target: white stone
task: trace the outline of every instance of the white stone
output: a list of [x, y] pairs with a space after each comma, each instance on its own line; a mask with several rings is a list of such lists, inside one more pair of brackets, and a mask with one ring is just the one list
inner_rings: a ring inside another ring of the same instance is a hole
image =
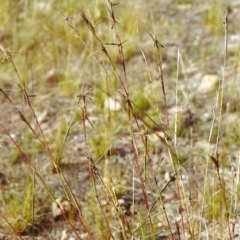
[[121, 108], [121, 104], [119, 103], [120, 102], [110, 97], [107, 97], [104, 102], [104, 107], [110, 110], [111, 111], [119, 111]]
[[61, 216], [62, 216], [63, 213], [67, 214], [71, 209], [71, 205], [69, 201], [67, 199], [63, 198], [57, 198], [55, 203], [54, 201], [52, 204], [52, 212], [54, 219], [56, 219]]
[[202, 77], [201, 82], [198, 87], [198, 92], [204, 94], [210, 93], [217, 89], [218, 83], [219, 81], [219, 77], [217, 75], [213, 74], [207, 74]]

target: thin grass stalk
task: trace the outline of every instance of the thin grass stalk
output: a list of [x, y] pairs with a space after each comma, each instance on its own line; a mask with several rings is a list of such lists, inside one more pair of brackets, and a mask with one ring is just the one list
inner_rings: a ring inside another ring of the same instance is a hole
[[[87, 115], [87, 104], [86, 100], [88, 99], [92, 100], [91, 99], [88, 95], [92, 92], [93, 89], [91, 88], [83, 94], [78, 95], [79, 100], [76, 109], [75, 107], [74, 115], [72, 119], [72, 122], [76, 113], [76, 111], [80, 104], [81, 103], [82, 118], [81, 119], [79, 123], [81, 123], [82, 121], [84, 131], [85, 145], [87, 147], [88, 147], [87, 142], [87, 135], [86, 126], [86, 122], [87, 120], [92, 127], [93, 129], [93, 126], [89, 119]], [[92, 238], [93, 240], [93, 236], [89, 227], [87, 223], [84, 219], [79, 206], [73, 193], [72, 192], [70, 187], [69, 186], [69, 191], [75, 204], [77, 207], [79, 214], [80, 212], [81, 218], [78, 214], [77, 218], [86, 230], [91, 240]], [[66, 17], [63, 15], [67, 23], [73, 30], [76, 34], [77, 36], [85, 46], [86, 48], [87, 46], [86, 42], [82, 39], [78, 30], [72, 17]], [[65, 136], [66, 138], [70, 130], [72, 123], [71, 125], [70, 123], [69, 128]], [[85, 15], [82, 11], [82, 17], [85, 17]], [[87, 23], [91, 25], [91, 24], [86, 18]], [[95, 57], [97, 61], [100, 61], [96, 56]], [[90, 29], [94, 29], [92, 25]], [[65, 142], [65, 141], [66, 140], [62, 141]], [[66, 179], [65, 180], [67, 183]]]
[[122, 86], [124, 91], [127, 95], [128, 96], [127, 92], [128, 90], [128, 80], [127, 75], [125, 61], [124, 52], [123, 43], [125, 42], [122, 42], [117, 30], [116, 23], [115, 14], [113, 8], [115, 6], [119, 4], [112, 3], [110, 0], [108, 0], [109, 5], [110, 3], [110, 8], [107, 7], [108, 11], [109, 11], [110, 17], [112, 21], [112, 27], [115, 33], [115, 38], [116, 36], [117, 43], [116, 45], [118, 46], [120, 59], [121, 59], [121, 63], [123, 67], [123, 70], [125, 78], [125, 85], [121, 80], [121, 84]]
[[[157, 39], [154, 32], [152, 25], [151, 26], [151, 27], [153, 34], [150, 34], [154, 42], [154, 45], [156, 49], [158, 62], [158, 69], [159, 71], [162, 88], [162, 90], [164, 98], [164, 104], [166, 117], [168, 129], [170, 129], [167, 106], [167, 102], [165, 90], [164, 80], [162, 68], [162, 62], [161, 57], [160, 48], [164, 48]], [[177, 134], [176, 136], [177, 130], [177, 113], [176, 111], [175, 120], [175, 126], [174, 145], [176, 153], [176, 160], [173, 160], [172, 156], [172, 152], [168, 146], [168, 149], [169, 155], [172, 163], [173, 165], [174, 172], [176, 172], [178, 168], [177, 169], [176, 163], [178, 166], [180, 162], [179, 161], [177, 150]], [[177, 93], [178, 89], [178, 85], [177, 83], [179, 71], [180, 53], [178, 49], [177, 71], [176, 86], [176, 106], [177, 108], [178, 100], [178, 95]], [[180, 191], [181, 193], [180, 187], [178, 181], [177, 182], [177, 188], [179, 193], [179, 197], [181, 196]], [[183, 215], [182, 218], [183, 220]], [[183, 229], [184, 231], [184, 226]]]
[[[93, 129], [93, 126], [88, 117], [87, 112], [87, 104], [86, 100], [88, 99], [92, 100], [91, 99], [88, 95], [92, 92], [93, 89], [89, 89], [85, 94], [81, 94], [77, 96], [79, 98], [79, 102], [78, 106], [81, 102], [81, 107], [82, 115], [81, 119], [79, 123], [83, 122], [81, 123], [83, 124], [85, 143], [86, 147], [88, 147], [87, 142], [87, 137], [86, 122], [87, 120], [92, 127]], [[78, 30], [72, 17], [65, 17], [64, 18], [67, 22], [68, 25], [73, 29], [77, 36], [85, 46], [86, 47], [88, 47], [85, 41], [82, 39]], [[93, 26], [91, 22], [89, 21], [84, 13], [85, 12], [81, 12], [81, 15], [84, 20], [86, 24], [89, 28], [93, 34], [96, 39], [98, 40], [98, 38], [96, 34]], [[93, 236], [89, 227], [84, 219], [82, 213], [81, 215], [81, 219], [78, 215], [78, 218], [79, 220], [86, 230], [91, 240], [92, 238], [93, 240]], [[77, 207], [79, 212], [81, 213], [80, 207], [79, 207], [74, 195], [73, 194], [71, 190], [71, 188], [69, 188], [71, 195]], [[95, 59], [99, 62], [101, 63], [101, 60], [96, 56], [95, 55]]]
[[[0, 126], [2, 129], [10, 139], [15, 146], [21, 154], [26, 164], [30, 167], [33, 172], [39, 179], [48, 193], [53, 202], [55, 202], [58, 206], [58, 204], [55, 199], [50, 190], [47, 186], [43, 179], [36, 169], [32, 166], [31, 162], [28, 158], [26, 154], [25, 154], [17, 143], [11, 136], [10, 134], [0, 122]], [[75, 228], [69, 220], [66, 215], [60, 207], [62, 214], [76, 235], [78, 239], [82, 239], [81, 238], [77, 232]]]
[[[116, 212], [122, 232], [122, 236], [124, 240], [128, 240], [126, 228], [126, 226], [128, 227], [129, 225], [125, 218], [122, 208], [119, 205], [118, 201], [114, 187], [112, 187], [111, 190], [112, 194], [110, 195], [113, 195], [116, 202], [116, 205], [114, 202], [112, 197], [110, 197], [110, 201], [112, 202]], [[128, 230], [131, 234], [131, 229], [128, 228]]]
[[[162, 198], [162, 193], [158, 185], [158, 181], [156, 175], [156, 171], [152, 168], [151, 167], [152, 172], [151, 172], [153, 177], [155, 181], [154, 181], [156, 188], [157, 186], [158, 197], [156, 201], [158, 203], [158, 207], [160, 211], [160, 213], [163, 213], [168, 227], [168, 231], [169, 231], [171, 236], [175, 236], [174, 235], [172, 231], [169, 219], [166, 211], [164, 202]], [[146, 135], [145, 140], [146, 138], [145, 143], [147, 145], [144, 145], [145, 150], [144, 151], [144, 155], [148, 156], [147, 138], [147, 134], [144, 135]], [[151, 219], [151, 214], [153, 207], [151, 207], [148, 212], [149, 216], [149, 219]], [[146, 174], [146, 176], [145, 183], [147, 179], [150, 184], [150, 180], [148, 176]], [[152, 233], [152, 237], [154, 234], [155, 233]], [[146, 158], [145, 160], [145, 165], [146, 163]], [[160, 202], [158, 201], [159, 199], [160, 201]], [[174, 179], [173, 181], [175, 181]], [[155, 206], [155, 203], [154, 204]]]
[[98, 172], [98, 170], [93, 161], [91, 157], [87, 157], [87, 158], [89, 162], [89, 171], [93, 187], [94, 187], [95, 198], [96, 198], [98, 205], [100, 209], [105, 222], [107, 226], [108, 231], [113, 240], [114, 239], [115, 239], [112, 233], [112, 231], [108, 222], [107, 218], [105, 214], [101, 203], [98, 194], [98, 192], [96, 184], [96, 177], [99, 178], [100, 182], [105, 186], [102, 179], [101, 178]]
[[[161, 57], [160, 48], [164, 48], [164, 47], [157, 39], [153, 29], [152, 25], [150, 24], [152, 30], [152, 34], [150, 34], [151, 37], [154, 42], [154, 45], [156, 49], [157, 55], [158, 65], [159, 75], [161, 82], [162, 89], [164, 100], [164, 104], [166, 119], [168, 128], [170, 131], [170, 125], [169, 121], [168, 112], [167, 102], [165, 88], [164, 80], [162, 68], [162, 61]], [[172, 159], [172, 155], [171, 153], [172, 151], [168, 148], [169, 155], [172, 163], [173, 164], [174, 172], [178, 171], [177, 170], [176, 166], [176, 162]], [[176, 79], [176, 105], [177, 103], [177, 81]], [[179, 194], [180, 192], [180, 190], [179, 183], [177, 183], [177, 187]], [[177, 117], [175, 120], [175, 133], [176, 131], [176, 129], [177, 125], [176, 126]], [[176, 147], [176, 134], [175, 135], [175, 149]], [[178, 53], [178, 66], [179, 64], [179, 51]], [[177, 80], [178, 78], [178, 69], [177, 71]], [[176, 150], [176, 156], [177, 154], [177, 152]], [[177, 156], [177, 160], [178, 160], [178, 156]], [[177, 116], [177, 113], [176, 114]], [[178, 163], [179, 165], [179, 162]], [[180, 194], [179, 195], [180, 197]]]
[[[148, 149], [148, 138], [146, 133], [144, 133], [144, 171], [145, 177], [144, 175], [145, 186], [147, 189], [147, 178], [148, 180], [147, 171], [147, 165]], [[148, 210], [148, 217], [150, 224], [152, 232], [153, 235], [154, 233], [154, 229], [151, 218], [152, 218], [150, 210], [150, 208], [146, 209]], [[150, 182], [149, 180], [148, 183]]]
[[88, 95], [92, 92], [92, 88], [91, 88], [83, 94], [82, 95], [78, 95], [79, 100], [81, 99], [80, 103], [81, 103], [82, 118], [81, 119], [80, 124], [82, 121], [84, 132], [85, 144], [87, 148], [87, 134], [86, 125], [86, 121], [89, 122], [89, 123], [93, 129], [93, 126], [91, 122], [88, 117], [87, 112], [87, 99], [91, 100], [91, 99]]
[[[149, 82], [151, 86], [152, 92], [154, 97], [154, 101], [157, 111], [159, 115], [159, 119], [161, 120], [160, 110], [156, 94], [154, 88], [153, 90], [152, 82], [153, 82], [150, 71], [149, 67], [145, 54], [143, 50], [140, 46], [140, 45], [139, 43], [139, 48], [143, 57], [147, 70], [148, 78], [149, 78]], [[166, 132], [165, 131], [163, 127], [158, 126], [164, 133], [167, 139], [171, 139], [170, 138]], [[148, 116], [150, 120], [155, 123], [157, 127], [157, 123], [156, 123]]]
[[240, 153], [238, 150], [238, 162], [236, 166], [237, 171], [236, 172], [236, 179], [234, 187], [235, 202], [234, 205], [234, 213], [236, 212], [239, 200], [238, 202], [238, 196], [237, 191], [239, 184], [240, 168]]
[[228, 40], [228, 26], [227, 17], [228, 15], [226, 11], [225, 17], [223, 22], [224, 26], [224, 53], [223, 68], [222, 73], [221, 88], [220, 101], [219, 112], [218, 129], [217, 135], [215, 152], [215, 156], [217, 156], [218, 149], [219, 145], [220, 134], [221, 128], [221, 123], [223, 107], [224, 92], [225, 82], [225, 76], [227, 60], [227, 56]]
[[178, 124], [177, 126], [178, 122], [178, 84], [179, 72], [180, 56], [180, 48], [178, 48], [177, 59], [177, 70], [176, 77], [175, 94], [175, 98], [176, 98], [175, 102], [176, 106], [175, 104], [176, 109], [175, 113], [174, 128], [174, 142], [173, 140], [175, 151], [176, 151], [176, 155], [178, 156], [177, 143], [177, 132]]
[[[69, 190], [69, 192], [74, 203], [77, 210], [78, 210], [76, 215], [76, 212], [75, 215], [77, 219], [78, 219], [80, 223], [83, 227], [88, 235], [89, 235], [90, 239], [93, 239], [93, 237], [90, 229], [82, 214], [82, 212], [78, 202], [77, 201], [75, 196], [72, 191], [70, 186], [67, 181], [67, 180], [64, 175], [62, 175], [64, 179], [64, 180], [68, 186]], [[69, 201], [70, 201], [70, 199], [66, 199]]]
[[150, 22], [150, 27], [152, 31], [152, 34], [149, 34], [151, 37], [154, 43], [154, 46], [156, 50], [157, 58], [158, 63], [157, 63], [159, 74], [159, 78], [161, 82], [162, 91], [163, 93], [164, 103], [164, 107], [165, 111], [166, 119], [168, 130], [170, 130], [170, 126], [168, 112], [167, 102], [165, 88], [164, 78], [163, 74], [162, 65], [162, 60], [161, 53], [160, 49], [165, 47], [158, 41], [158, 40], [155, 34], [152, 24]]
[[[213, 128], [216, 116], [216, 111], [218, 107], [219, 109], [219, 117], [218, 121], [217, 134], [215, 150], [215, 157], [217, 158], [219, 143], [220, 138], [221, 122], [223, 106], [224, 91], [225, 79], [225, 73], [227, 58], [227, 40], [228, 36], [227, 25], [227, 12], [225, 15], [224, 23], [223, 21], [224, 27], [224, 58], [223, 63], [222, 80], [220, 80], [218, 89], [217, 96], [216, 104], [213, 109], [213, 118], [212, 122], [208, 141], [209, 143], [209, 149], [208, 151], [210, 155], [210, 141], [212, 136]], [[206, 191], [208, 172], [209, 160], [209, 156], [208, 154], [207, 159], [204, 182], [204, 197]], [[203, 212], [204, 204], [203, 202], [201, 213], [201, 216], [203, 216]], [[215, 228], [215, 220], [213, 216], [213, 228]], [[201, 232], [201, 228], [200, 226], [200, 230]], [[213, 230], [214, 234], [215, 230]], [[213, 206], [214, 208], [214, 203]]]
[[[137, 148], [134, 137], [132, 127], [130, 123], [130, 127], [131, 131], [130, 134], [132, 149], [134, 154], [134, 158], [136, 167], [136, 171], [141, 184], [140, 183], [142, 191], [143, 192], [145, 205], [148, 213], [148, 218], [149, 216], [150, 210], [148, 198], [147, 192], [146, 185], [141, 175], [141, 172], [139, 162], [139, 156]], [[151, 230], [153, 230], [153, 227], [152, 222], [150, 217], [149, 221], [150, 221]]]
[[[112, 67], [116, 72], [116, 69], [104, 45], [98, 36], [96, 35], [95, 28], [91, 22], [86, 16], [84, 12], [81, 12], [81, 15], [83, 19], [88, 27], [99, 44], [100, 48], [100, 51], [104, 53], [104, 54], [110, 62]], [[109, 230], [111, 236], [113, 237], [110, 227], [107, 220], [104, 212], [101, 205], [100, 201], [98, 197], [95, 180], [94, 179], [93, 177], [91, 173], [92, 178], [91, 176], [92, 182], [94, 187], [97, 200], [102, 213]], [[89, 121], [86, 114], [86, 98], [83, 98], [83, 104], [82, 109], [83, 117], [82, 119], [84, 125], [87, 118], [88, 122]], [[103, 68], [105, 71], [108, 77], [110, 77], [109, 76], [103, 65], [101, 60], [97, 57], [95, 56], [96, 59]], [[71, 24], [71, 28], [73, 28], [77, 34], [79, 37], [80, 35], [75, 26], [76, 25]], [[118, 77], [119, 79], [119, 75], [117, 73]], [[86, 137], [86, 133], [85, 131], [85, 135]], [[84, 129], [86, 129], [85, 126]], [[81, 97], [83, 97], [82, 95]]]
[[[205, 205], [207, 202], [207, 200], [205, 198], [208, 185], [209, 173], [208, 175], [209, 170], [210, 160], [210, 146], [213, 132], [215, 120], [216, 120], [216, 111], [218, 107], [219, 97], [220, 81], [219, 84], [218, 90], [216, 96], [216, 103], [212, 110], [213, 114], [213, 116], [210, 131], [208, 139], [208, 153], [206, 158], [206, 162], [204, 178], [203, 194], [201, 195], [203, 196], [201, 209], [200, 212], [201, 217], [203, 218]], [[202, 228], [200, 223], [199, 228], [199, 232], [203, 231], [200, 229]], [[215, 186], [215, 178], [214, 176], [213, 186]], [[213, 228], [215, 228], [215, 224], [213, 224], [213, 226]], [[213, 218], [213, 222], [214, 223], [215, 220]], [[214, 208], [213, 211], [214, 212]], [[214, 215], [216, 214], [212, 214]]]
[[90, 229], [87, 223], [82, 214], [82, 212], [78, 202], [77, 201], [75, 195], [74, 195], [70, 186], [67, 180], [63, 174], [61, 176], [68, 187], [69, 192], [71, 196], [72, 197], [66, 200], [71, 201], [71, 198], [75, 204], [75, 208], [76, 207], [78, 211], [77, 218], [85, 230], [88, 235], [89, 235], [90, 239], [93, 239], [93, 237]]
[[[113, 63], [110, 56], [107, 51], [102, 42], [98, 37], [93, 26], [93, 25], [83, 12], [81, 12], [81, 15], [83, 19], [96, 39], [100, 45], [101, 46], [101, 50], [110, 62], [112, 67], [116, 74], [120, 82], [122, 87], [125, 94], [126, 101], [128, 106], [128, 118], [129, 120], [131, 119], [130, 108], [132, 111], [132, 107], [131, 104], [129, 100], [129, 94], [126, 87], [125, 86]], [[112, 8], [115, 5], [110, 2], [111, 10], [109, 10], [111, 14], [112, 20], [113, 21], [115, 27], [115, 17]], [[122, 60], [124, 60], [123, 54], [123, 50], [122, 43], [120, 42], [116, 45], [119, 46], [120, 52], [122, 55]], [[146, 190], [144, 190], [145, 194], [144, 192], [145, 199], [147, 199], [146, 194]], [[136, 152], [133, 144], [133, 140], [132, 143], [132, 145], [134, 149], [134, 152]], [[120, 40], [120, 39], [117, 33], [116, 35], [118, 36], [117, 39]], [[125, 79], [126, 77], [126, 69], [125, 71]], [[143, 187], [144, 187], [143, 183], [142, 186]], [[125, 63], [123, 63], [124, 65], [125, 66]], [[138, 124], [137, 120], [136, 123]], [[135, 120], [137, 119], [135, 118], [134, 118]], [[123, 68], [125, 69], [125, 67]], [[140, 171], [139, 172], [140, 174]]]
[[78, 212], [74, 215], [76, 215], [76, 219], [78, 220], [85, 230], [89, 237], [89, 239], [94, 240], [94, 238], [91, 231], [84, 218], [83, 217], [82, 213], [80, 218], [79, 212]]
[[144, 148], [144, 180], [146, 183], [147, 177], [147, 162], [148, 146], [148, 142], [147, 131], [146, 133], [144, 128], [144, 134], [143, 132], [144, 136], [144, 143], [145, 141]]
[[229, 207], [230, 205], [229, 214], [230, 216], [235, 213], [235, 208], [234, 210], [235, 202], [235, 198], [236, 194], [235, 191], [236, 177], [237, 177], [236, 173], [236, 169], [233, 163], [231, 158], [228, 158], [231, 170], [232, 177], [231, 178], [231, 184], [232, 188], [231, 191], [232, 189], [230, 196], [230, 200]]
[[[224, 54], [223, 67], [222, 74], [221, 89], [220, 100], [219, 115], [218, 126], [217, 131], [218, 129], [217, 135], [215, 151], [215, 155], [217, 159], [218, 157], [218, 150], [220, 138], [221, 125], [222, 121], [223, 101], [224, 97], [225, 81], [225, 76], [227, 60], [228, 41], [228, 14], [226, 11], [223, 23], [224, 27]], [[229, 216], [227, 216], [228, 221], [227, 222], [229, 234], [230, 239], [231, 237], [231, 233], [229, 220]], [[223, 188], [222, 190], [225, 192], [225, 191]], [[224, 201], [226, 202], [226, 197]]]
[[[152, 232], [152, 234], [154, 233], [153, 226], [150, 214], [151, 211], [150, 210], [148, 197], [147, 193], [146, 184], [141, 175], [139, 161], [139, 157], [137, 148], [135, 142], [132, 128], [131, 123], [129, 126], [131, 130], [130, 133], [131, 144], [133, 149], [135, 162], [136, 163], [137, 173], [139, 179], [141, 183], [141, 187], [143, 192], [145, 203], [148, 214], [149, 221]], [[128, 115], [130, 119], [131, 114], [132, 114], [137, 125], [139, 132], [141, 132], [140, 127], [138, 123], [137, 119], [134, 113], [131, 102], [129, 99], [128, 104]], [[140, 136], [145, 147], [146, 147], [146, 143], [143, 135], [141, 133]], [[148, 159], [148, 161], [153, 172], [153, 168], [149, 157], [147, 153]]]
[[157, 95], [154, 89], [153, 88], [152, 82], [153, 84], [153, 82], [149, 67], [145, 54], [142, 48], [139, 45], [139, 48], [143, 57], [146, 67], [148, 76], [149, 82], [151, 86], [151, 88], [153, 95], [154, 103], [156, 107], [157, 112], [159, 116], [159, 119], [161, 119], [160, 108], [159, 103], [158, 105]]
[[79, 99], [74, 111], [73, 114], [72, 118], [70, 122], [67, 130], [62, 141], [62, 142], [58, 156], [56, 160], [56, 161], [58, 164], [59, 165], [61, 160], [63, 149], [66, 142], [68, 136], [73, 125], [73, 121], [74, 121], [76, 114], [78, 108], [80, 103], [80, 99]]
[[[178, 82], [179, 76], [180, 58], [180, 48], [178, 48], [177, 57], [177, 68], [176, 77], [175, 94], [175, 99], [176, 97], [175, 104], [176, 104], [175, 107], [176, 107], [174, 125], [174, 138], [173, 142], [176, 154], [176, 155], [179, 159], [178, 153], [177, 142], [178, 121]], [[177, 183], [179, 194], [180, 207], [182, 207], [183, 202], [182, 201], [181, 199], [182, 197], [186, 199], [186, 195], [184, 187], [182, 180], [182, 176], [181, 174], [181, 179], [182, 185], [181, 183], [182, 189], [180, 186], [178, 181]], [[182, 233], [184, 237], [185, 235], [185, 231], [183, 219], [184, 219], [183, 215], [183, 211], [180, 211], [181, 219], [181, 225], [183, 233]], [[180, 164], [178, 161], [178, 165]]]
[[[40, 124], [36, 115], [35, 111], [32, 106], [30, 99], [30, 97], [27, 92], [25, 88], [25, 84], [23, 80], [22, 80], [13, 60], [10, 52], [5, 48], [1, 45], [0, 44], [0, 48], [3, 52], [6, 59], [11, 62], [11, 63], [18, 78], [20, 83], [19, 86], [23, 95], [25, 101], [29, 107], [34, 117], [37, 124], [37, 126], [43, 139], [43, 141], [40, 139], [38, 135], [31, 126], [31, 125], [27, 120], [23, 114], [21, 112], [11, 100], [5, 92], [0, 88], [0, 90], [4, 95], [10, 102], [17, 111], [19, 115], [21, 120], [27, 124], [27, 125], [40, 142], [44, 147], [48, 154], [50, 158], [51, 159], [56, 171], [58, 174], [60, 176], [62, 171], [56, 162], [55, 158], [53, 156]], [[69, 198], [65, 187], [64, 182], [62, 182], [62, 186], [67, 197], [68, 198]], [[63, 178], [60, 177], [61, 182]]]
[[33, 172], [33, 176], [32, 181], [33, 181], [32, 192], [32, 219], [33, 233], [33, 237], [35, 234], [35, 229], [34, 225], [35, 217], [35, 175], [36, 177], [35, 172]]
[[[65, 194], [67, 197], [68, 200], [69, 198], [69, 197], [65, 187], [64, 180], [63, 182], [64, 177], [62, 174], [60, 167], [57, 165], [56, 164], [52, 154], [49, 148], [43, 133], [40, 125], [35, 115], [36, 121], [39, 127], [45, 142], [45, 144], [44, 145], [41, 139], [40, 139], [38, 135], [31, 126], [30, 124], [22, 113], [16, 106], [4, 91], [0, 88], [0, 90], [4, 95], [10, 102], [19, 114], [21, 120], [27, 124], [27, 125], [40, 142], [45, 148], [50, 156], [50, 158], [52, 158], [55, 168], [56, 169], [62, 184]], [[16, 143], [9, 134], [7, 134], [17, 147], [20, 152], [25, 155], [21, 150], [19, 146], [16, 145]], [[21, 90], [26, 94], [26, 99], [28, 99], [28, 102], [31, 104], [30, 100], [24, 89]], [[31, 161], [28, 161], [28, 165], [32, 166], [30, 162]], [[35, 114], [35, 113], [32, 107], [30, 105], [30, 107], [34, 113]], [[6, 129], [1, 125], [4, 131], [6, 131]], [[36, 172], [37, 174], [36, 170], [32, 168], [33, 172]], [[69, 186], [66, 180], [65, 178], [66, 185]], [[44, 183], [43, 179], [41, 179], [41, 182]], [[25, 160], [28, 160], [26, 157]], [[56, 200], [53, 197], [54, 201]], [[44, 186], [45, 187], [46, 187], [45, 183]], [[40, 177], [39, 174], [38, 177]]]
[[[138, 123], [137, 119], [133, 111], [132, 105], [127, 88], [124, 84], [113, 63], [106, 49], [101, 41], [97, 36], [94, 28], [92, 23], [91, 23], [83, 12], [82, 11], [81, 15], [86, 24], [87, 25], [97, 41], [99, 43], [100, 49], [104, 54], [110, 62], [116, 75], [120, 82], [122, 86], [124, 94], [125, 100], [128, 106], [127, 111], [128, 118], [130, 123], [131, 119], [132, 115], [138, 127], [140, 133], [141, 132]], [[137, 169], [137, 173], [141, 183], [141, 187], [143, 190], [143, 194], [145, 199], [145, 203], [149, 213], [149, 209], [148, 202], [146, 191], [146, 187], [140, 173], [139, 158], [137, 148], [135, 144], [131, 123], [129, 126], [130, 130], [130, 134], [131, 144], [133, 149], [135, 162], [136, 164]], [[113, 28], [114, 29], [116, 33], [115, 33], [117, 41], [118, 42], [111, 45], [115, 45], [119, 47], [119, 53], [123, 62], [122, 64], [123, 64], [124, 73], [126, 81], [127, 81], [127, 76], [124, 58], [123, 53], [123, 44], [117, 32], [115, 25], [116, 22], [113, 10], [114, 3], [113, 5], [109, 0], [110, 6], [110, 8], [108, 8], [109, 13], [112, 20]], [[165, 92], [164, 83], [162, 80], [162, 87], [165, 94]], [[145, 144], [143, 136], [142, 137], [142, 142]], [[148, 158], [150, 163], [151, 166], [151, 163], [150, 158]], [[150, 217], [150, 221], [151, 223], [151, 219]], [[166, 103], [166, 98], [165, 101]]]
[[[129, 226], [129, 224], [127, 220], [126, 219], [121, 206], [120, 206], [118, 201], [117, 196], [115, 189], [115, 186], [112, 182], [112, 185], [108, 192], [109, 192], [108, 197], [108, 198], [110, 201], [112, 203], [117, 215], [119, 223], [120, 224], [123, 238], [127, 240], [128, 239], [127, 235], [127, 231], [128, 230], [129, 233], [132, 234], [132, 232]], [[126, 227], [127, 229], [126, 231]]]
[[144, 230], [143, 229], [144, 223], [142, 223], [142, 221], [141, 216], [139, 210], [138, 213], [140, 225], [140, 227], [138, 227], [138, 229], [134, 230], [137, 232], [138, 230], [139, 228], [142, 234], [142, 238], [144, 238]]
[[[112, 23], [112, 27], [115, 33], [115, 36], [117, 40], [117, 45], [119, 50], [119, 54], [123, 68], [123, 70], [125, 78], [125, 85], [124, 83], [118, 74], [121, 85], [125, 94], [125, 98], [128, 108], [128, 116], [129, 124], [131, 119], [131, 114], [132, 114], [135, 121], [139, 130], [141, 133], [140, 128], [136, 117], [134, 114], [130, 99], [129, 93], [128, 90], [128, 84], [126, 68], [124, 54], [123, 43], [117, 31], [116, 22], [115, 16], [113, 8], [117, 4], [113, 4], [110, 0], [108, 0], [110, 6], [108, 9]], [[140, 171], [140, 167], [138, 161], [139, 161], [139, 157], [137, 151], [136, 145], [134, 143], [134, 138], [132, 129], [131, 124], [129, 126], [131, 130], [130, 133], [130, 137], [133, 150], [134, 154], [134, 157], [137, 169], [138, 175], [139, 178], [141, 183], [141, 187], [143, 191], [146, 206], [149, 216], [149, 206], [148, 199], [146, 191], [146, 186], [141, 176]], [[153, 233], [153, 227], [150, 215], [149, 218], [150, 226]], [[141, 137], [144, 144], [144, 138], [142, 135]], [[116, 69], [114, 66], [114, 70], [116, 71]]]
[[24, 240], [24, 239], [20, 234], [14, 227], [13, 225], [12, 227], [12, 225], [3, 214], [0, 213], [0, 215], [4, 220], [10, 227], [13, 231], [20, 239]]
[[[65, 182], [72, 196], [79, 211], [80, 213], [80, 209], [73, 194], [69, 185], [66, 179], [62, 173], [62, 171], [60, 167], [57, 163], [53, 156], [51, 151], [45, 138], [45, 136], [40, 125], [28, 95], [25, 89], [20, 84], [20, 87], [22, 90], [24, 97], [24, 98], [31, 110], [35, 118], [37, 125], [44, 140], [44, 145], [52, 161], [61, 181], [65, 194], [68, 200], [70, 199], [66, 189], [65, 186], [64, 182]], [[2, 89], [0, 89], [4, 94], [7, 98], [17, 110], [19, 114], [21, 119], [25, 122], [39, 140], [42, 144], [42, 142], [36, 133], [28, 122], [24, 116], [16, 107], [8, 96], [4, 93]], [[21, 83], [25, 88], [24, 82], [22, 81], [20, 76], [15, 65], [9, 52], [7, 52], [8, 56]], [[78, 237], [80, 237], [76, 231], [74, 227], [66, 216], [63, 214], [65, 218], [69, 224], [73, 229], [77, 236]], [[91, 92], [91, 90], [84, 95], [84, 107], [86, 104], [86, 97], [89, 92]], [[86, 232], [90, 233], [89, 228], [87, 228]], [[52, 195], [52, 197], [55, 203], [57, 201], [55, 200]], [[42, 179], [41, 178], [41, 182], [44, 183]], [[44, 186], [46, 187], [45, 183]], [[49, 189], [48, 192], [50, 193]], [[86, 226], [86, 224], [83, 225]]]
[[[221, 195], [222, 208], [221, 215], [221, 217], [223, 222], [226, 218], [227, 220], [227, 224], [229, 232], [229, 236], [231, 240], [232, 239], [229, 220], [229, 215], [227, 203], [226, 192], [225, 182], [221, 177], [220, 170], [219, 155], [217, 155], [217, 157], [210, 156], [210, 157], [214, 164], [215, 168], [217, 172], [218, 179], [220, 187]], [[224, 232], [222, 226], [221, 230], [222, 236], [223, 237]]]
[[[139, 211], [138, 212], [140, 226], [139, 224], [138, 226], [134, 231], [132, 234], [133, 237], [135, 233], [139, 231], [141, 231], [142, 235], [142, 239], [149, 239], [151, 237], [155, 239], [154, 236], [157, 236], [155, 235], [159, 232], [156, 232], [146, 235], [143, 227], [149, 222], [149, 219], [145, 220], [144, 218], [144, 221], [143, 221]], [[169, 239], [173, 239], [174, 240], [173, 235], [169, 234]], [[158, 214], [154, 215], [152, 216], [155, 217], [158, 215]]]
[[[161, 211], [164, 215], [164, 218], [166, 222], [166, 224], [170, 233], [170, 235], [173, 235], [173, 233], [169, 219], [162, 196], [163, 191], [160, 190], [160, 189], [156, 175], [156, 171], [154, 175], [153, 178], [154, 176], [155, 185], [157, 188], [158, 197], [155, 202], [152, 206], [150, 210], [150, 214], [156, 202], [158, 205], [158, 207], [160, 211], [161, 214]], [[175, 180], [170, 180], [169, 183], [173, 181]]]
[[[178, 119], [178, 87], [179, 71], [181, 55], [180, 52], [180, 47], [178, 48], [177, 57], [177, 65], [176, 82], [175, 90], [176, 100], [176, 110], [175, 115], [174, 132], [174, 143], [176, 154], [179, 158], [178, 154], [177, 141]], [[182, 233], [184, 237], [185, 235], [185, 231], [186, 231], [184, 227], [184, 221], [183, 211], [180, 211], [181, 219], [181, 225], [183, 233]], [[183, 197], [185, 199], [187, 199], [182, 178], [182, 174], [181, 176], [182, 190], [183, 191], [179, 190], [183, 193], [179, 195]], [[181, 206], [185, 200], [182, 201], [180, 198]], [[186, 203], [184, 209], [187, 209]], [[187, 220], [189, 216], [187, 213]], [[185, 211], [188, 212], [188, 210]]]
[[[135, 177], [135, 172], [134, 165], [131, 161], [132, 169], [132, 211], [134, 215], [135, 211], [135, 193], [134, 195], [135, 189], [135, 179], [134, 181]], [[131, 221], [132, 225], [132, 227], [135, 222], [133, 216]], [[134, 233], [132, 233], [132, 237], [134, 238]]]

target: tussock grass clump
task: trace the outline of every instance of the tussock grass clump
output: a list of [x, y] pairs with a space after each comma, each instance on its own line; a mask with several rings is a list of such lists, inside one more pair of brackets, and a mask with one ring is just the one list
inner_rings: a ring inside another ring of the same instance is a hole
[[[0, 79], [1, 117], [0, 166], [7, 171], [0, 173], [1, 181], [1, 220], [0, 227], [4, 233], [23, 239], [23, 235], [30, 237], [66, 239], [179, 239], [211, 238], [232, 239], [238, 234], [238, 193], [239, 171], [237, 109], [237, 86], [233, 87], [227, 80], [237, 76], [236, 70], [232, 76], [231, 66], [228, 62], [228, 38], [232, 33], [228, 31], [228, 13], [223, 17], [224, 4], [212, 1], [205, 16], [205, 8], [187, 1], [175, 1], [172, 8], [164, 1], [139, 4], [126, 2], [117, 3], [109, 1], [73, 2], [40, 2], [34, 1], [30, 3], [3, 1], [2, 8], [4, 13], [0, 18], [6, 27], [1, 31], [0, 46], [3, 61], [1, 67], [3, 74]], [[220, 76], [211, 92], [204, 89], [205, 75]], [[205, 23], [210, 27], [218, 46], [210, 45], [211, 39], [203, 39], [210, 34], [205, 28]], [[220, 55], [211, 72], [205, 66]], [[238, 64], [234, 55], [230, 60]], [[52, 213], [52, 205], [58, 214]], [[224, 18], [223, 24], [219, 20], [220, 16]], [[147, 6], [157, 6], [149, 10]], [[221, 45], [221, 52], [216, 48]], [[191, 8], [197, 11], [192, 14]]]

